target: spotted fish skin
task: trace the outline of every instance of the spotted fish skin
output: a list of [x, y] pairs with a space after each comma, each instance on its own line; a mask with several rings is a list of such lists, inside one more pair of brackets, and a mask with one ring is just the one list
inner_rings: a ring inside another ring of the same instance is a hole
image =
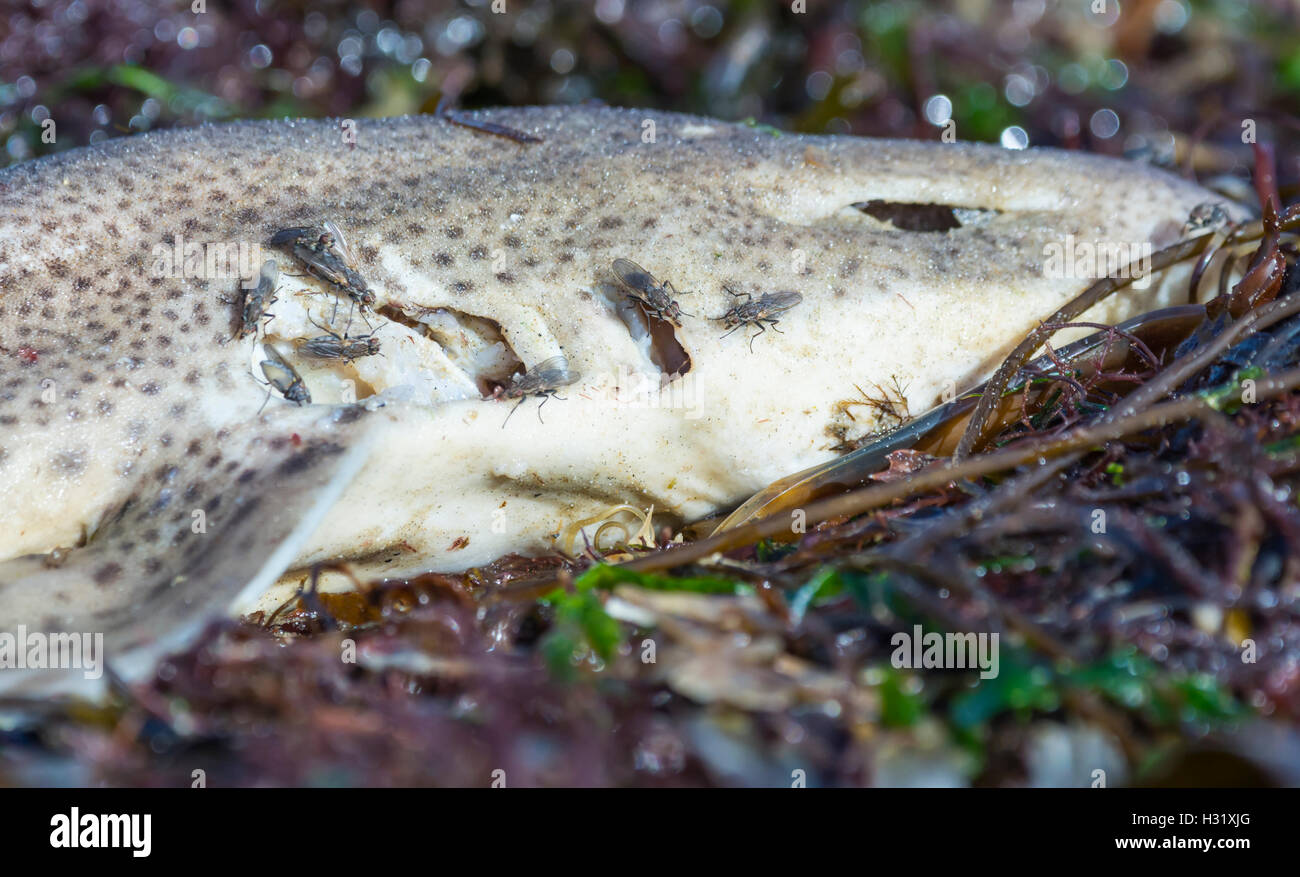
[[[0, 561], [0, 629], [23, 621], [51, 629], [93, 623], [137, 645], [155, 605], [205, 589], [204, 612], [267, 572], [266, 564], [304, 516], [324, 517], [283, 566], [331, 556], [373, 556], [401, 545], [410, 566], [460, 568], [512, 550], [541, 550], [565, 522], [625, 500], [693, 518], [735, 502], [772, 479], [827, 458], [834, 404], [864, 380], [904, 377], [915, 411], [979, 377], [1036, 321], [1089, 283], [1044, 272], [1044, 247], [1068, 238], [1168, 244], [1191, 209], [1214, 196], [1171, 175], [1098, 157], [967, 145], [781, 135], [697, 117], [638, 110], [555, 107], [464, 113], [541, 139], [521, 144], [429, 117], [360, 121], [350, 139], [337, 121], [250, 122], [133, 136], [0, 170]], [[609, 269], [615, 258], [631, 258], [674, 286], [686, 312], [720, 313], [736, 292], [800, 291], [804, 299], [751, 354], [743, 338], [721, 339], [708, 319], [684, 317], [675, 337], [691, 360], [693, 407], [611, 406], [600, 395], [628, 374], [664, 377]], [[282, 286], [266, 335], [289, 340], [317, 334], [315, 320], [373, 319], [386, 332], [385, 356], [319, 367], [295, 361], [317, 403], [300, 409], [269, 393], [255, 372], [258, 339], [239, 337], [240, 278], [209, 271], [160, 271], [159, 253], [218, 244], [245, 248], [252, 278], [267, 257], [278, 260]], [[561, 354], [582, 381], [546, 410], [546, 424], [522, 415], [501, 429], [505, 412], [448, 337], [434, 338], [418, 324], [446, 314], [499, 327], [498, 344], [525, 367]], [[279, 230], [334, 220], [347, 234], [379, 312], [368, 317], [334, 306], [334, 292], [268, 243]], [[980, 214], [982, 221], [945, 232], [903, 231], [852, 208], [863, 201], [947, 204]], [[1089, 316], [1117, 320], [1154, 301], [1154, 294], [1119, 299]], [[365, 441], [380, 442], [363, 467], [347, 453]], [[55, 547], [73, 547], [57, 569], [40, 558]], [[206, 532], [193, 532], [198, 510], [208, 515]]]

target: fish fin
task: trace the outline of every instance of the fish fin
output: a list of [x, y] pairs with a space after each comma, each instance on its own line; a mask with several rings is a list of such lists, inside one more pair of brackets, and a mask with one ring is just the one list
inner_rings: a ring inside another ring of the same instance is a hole
[[[97, 528], [85, 546], [69, 550], [56, 561], [49, 555], [28, 555], [0, 563], [0, 696], [99, 695], [111, 672], [128, 682], [148, 676], [161, 656], [188, 646], [211, 618], [249, 604], [276, 580], [299, 555], [318, 524], [363, 466], [376, 438], [366, 422], [324, 423], [318, 413], [292, 410], [264, 430], [251, 430], [241, 443], [227, 435], [225, 459], [238, 464], [205, 470], [203, 463], [181, 464], [156, 473]], [[78, 634], [83, 649], [103, 644], [97, 653], [83, 654], [78, 668], [55, 670], [15, 666], [15, 655], [6, 656], [4, 638], [11, 634], [20, 645], [20, 625], [29, 645], [33, 634]]]

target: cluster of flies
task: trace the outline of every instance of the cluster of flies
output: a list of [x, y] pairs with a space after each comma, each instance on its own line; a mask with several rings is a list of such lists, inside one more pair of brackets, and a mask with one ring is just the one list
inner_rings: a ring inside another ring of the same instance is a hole
[[[737, 293], [724, 285], [724, 289], [736, 302], [723, 315], [709, 319], [724, 323], [725, 337], [745, 325], [756, 326], [759, 331], [749, 338], [751, 352], [754, 339], [770, 328], [777, 332], [778, 315], [789, 310], [802, 301], [802, 294], [794, 291], [764, 293], [756, 299], [749, 293]], [[612, 265], [613, 272], [625, 289], [629, 297], [641, 304], [647, 315], [669, 322], [676, 327], [681, 328], [680, 316], [686, 315], [675, 300], [677, 293], [671, 282], [660, 283], [654, 276], [631, 260], [619, 258]]]
[[[671, 282], [660, 282], [649, 272], [631, 260], [620, 258], [613, 262], [612, 269], [629, 298], [639, 303], [647, 315], [670, 323], [677, 328], [681, 327], [680, 317], [691, 315], [683, 311], [676, 300], [677, 292]], [[770, 327], [777, 332], [778, 316], [803, 301], [799, 292], [764, 293], [757, 300], [747, 293], [737, 293], [724, 286], [724, 290], [738, 301], [722, 315], [711, 319], [724, 323], [725, 337], [745, 325], [757, 326], [759, 330], [750, 340], [751, 351], [754, 338]], [[530, 396], [543, 396], [538, 409], [539, 421], [547, 397], [555, 396], [556, 391], [577, 381], [580, 376], [570, 369], [563, 355], [549, 358], [522, 375], [513, 376], [510, 384], [498, 390], [493, 396], [519, 400], [511, 414]]]
[[[269, 243], [287, 251], [311, 273], [348, 297], [363, 315], [372, 311], [375, 297], [356, 268], [357, 261], [343, 234], [334, 222], [327, 220], [320, 225], [286, 228], [273, 235]], [[361, 357], [379, 354], [380, 344], [374, 333], [352, 337], [316, 323], [324, 334], [302, 340], [298, 346], [300, 352], [313, 358], [350, 362]], [[262, 267], [257, 286], [246, 290], [242, 306], [240, 339], [255, 335], [263, 319], [274, 316], [268, 310], [275, 300], [279, 271], [274, 260], [267, 260]], [[267, 357], [259, 364], [266, 380], [287, 400], [301, 405], [311, 403], [311, 397], [302, 378], [283, 356], [268, 343], [263, 343], [263, 349]], [[337, 316], [337, 295], [331, 321]]]
[[[373, 312], [375, 297], [356, 267], [357, 261], [336, 223], [326, 220], [321, 225], [286, 228], [271, 236], [271, 245], [284, 249], [313, 274], [349, 298], [362, 315]], [[675, 299], [678, 294], [671, 282], [661, 282], [634, 261], [619, 258], [611, 266], [628, 297], [640, 304], [648, 317], [655, 317], [680, 329], [683, 312]], [[764, 293], [756, 299], [750, 293], [737, 293], [724, 285], [724, 289], [736, 302], [720, 317], [709, 318], [725, 325], [724, 337], [744, 326], [756, 326], [759, 331], [750, 337], [750, 344], [769, 327], [777, 331], [778, 316], [803, 301], [799, 292]], [[529, 396], [542, 397], [537, 416], [541, 419], [541, 406], [560, 389], [576, 382], [580, 376], [569, 368], [566, 358], [560, 354], [544, 361], [524, 373], [513, 375], [509, 383], [496, 389], [490, 398], [519, 399], [501, 426]], [[325, 334], [302, 340], [297, 349], [312, 358], [349, 362], [362, 357], [380, 354], [380, 343], [373, 333], [352, 337], [316, 323]], [[240, 339], [254, 335], [263, 318], [274, 316], [267, 309], [274, 303], [279, 270], [272, 259], [263, 265], [257, 286], [244, 292]], [[302, 405], [312, 401], [301, 375], [269, 344], [262, 344], [267, 357], [259, 364], [267, 381], [287, 400]], [[331, 321], [337, 315], [338, 295]]]

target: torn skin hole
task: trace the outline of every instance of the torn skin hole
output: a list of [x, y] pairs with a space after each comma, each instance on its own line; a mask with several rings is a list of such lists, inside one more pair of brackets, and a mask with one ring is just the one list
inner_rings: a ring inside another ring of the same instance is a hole
[[415, 316], [400, 307], [386, 305], [378, 308], [378, 313], [409, 328], [439, 345], [453, 364], [474, 380], [480, 393], [487, 397], [497, 387], [508, 385], [512, 375], [524, 373], [524, 365], [505, 337], [498, 321], [446, 307], [415, 309]]
[[673, 377], [677, 377], [685, 374], [691, 369], [691, 358], [676, 337], [674, 326], [668, 321], [649, 316], [641, 314], [647, 320], [650, 339], [649, 356], [663, 374]]
[[670, 381], [689, 372], [692, 364], [690, 355], [678, 340], [675, 333], [676, 328], [671, 322], [649, 315], [642, 304], [628, 296], [616, 284], [600, 284], [596, 288], [609, 304], [624, 325], [636, 346], [644, 352], [654, 366]]
[[391, 305], [383, 305], [378, 308], [376, 312], [387, 319], [405, 326], [423, 335], [426, 326], [418, 320], [409, 316], [401, 308]]
[[958, 218], [953, 207], [939, 204], [902, 203], [874, 200], [854, 204], [853, 207], [880, 221], [889, 223], [899, 230], [927, 232], [946, 231], [961, 227], [962, 223]]
[[347, 367], [350, 374], [350, 378], [353, 382], [355, 389], [356, 398], [358, 402], [375, 395], [376, 391], [372, 385], [360, 376], [353, 364], [349, 364]]

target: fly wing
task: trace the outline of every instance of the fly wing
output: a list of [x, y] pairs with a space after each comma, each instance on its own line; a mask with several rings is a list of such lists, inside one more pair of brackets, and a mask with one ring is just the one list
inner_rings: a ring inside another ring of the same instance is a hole
[[794, 291], [784, 291], [765, 295], [763, 303], [766, 310], [771, 314], [783, 312], [802, 302], [803, 298], [801, 293]]
[[356, 265], [356, 259], [345, 237], [337, 225], [331, 220], [325, 220], [322, 224], [323, 231], [333, 236], [337, 253], [347, 267], [351, 268]]
[[258, 277], [255, 282], [251, 280], [243, 285], [247, 291], [255, 291], [257, 295], [266, 298], [272, 293], [279, 279], [279, 269], [277, 263], [272, 259], [266, 259], [260, 269]]
[[260, 363], [261, 370], [268, 381], [278, 390], [283, 393], [291, 386], [297, 377], [295, 372], [281, 363], [271, 360], [265, 360]]
[[273, 235], [270, 240], [271, 245], [281, 247], [298, 242], [301, 239], [314, 237], [317, 233], [316, 229], [309, 227], [291, 227], [280, 230]]
[[624, 285], [637, 292], [643, 294], [657, 287], [658, 283], [652, 275], [636, 263], [626, 259], [620, 258], [613, 261], [612, 268], [615, 274]]
[[[264, 343], [261, 347], [267, 359], [261, 363], [264, 373], [268, 371], [267, 366], [272, 366], [280, 373], [288, 374], [292, 378], [296, 378], [297, 374], [288, 362], [271, 343]], [[275, 380], [267, 373], [268, 380]]]
[[[203, 457], [185, 458], [164, 472], [142, 475], [131, 498], [96, 529], [87, 543], [54, 564], [46, 555], [28, 555], [0, 563], [0, 631], [15, 632], [21, 624], [28, 633], [103, 635], [102, 661], [124, 678], [136, 679], [152, 671], [159, 657], [185, 646], [213, 616], [249, 602], [275, 581], [295, 559], [322, 518], [371, 454], [374, 425], [356, 408], [342, 413], [353, 421], [339, 424], [338, 417], [289, 408], [278, 411], [267, 430], [232, 430], [222, 450], [225, 462], [214, 468]], [[106, 677], [89, 678], [85, 659], [81, 669], [0, 669], [0, 697], [71, 693], [93, 696]]]
[[571, 385], [579, 379], [578, 373], [570, 370], [567, 359], [562, 355], [556, 355], [539, 363], [531, 369], [525, 377], [533, 376], [537, 384], [537, 389], [555, 388]]
[[315, 358], [332, 359], [341, 357], [344, 353], [344, 343], [336, 336], [326, 334], [303, 340], [298, 349], [302, 353]]

